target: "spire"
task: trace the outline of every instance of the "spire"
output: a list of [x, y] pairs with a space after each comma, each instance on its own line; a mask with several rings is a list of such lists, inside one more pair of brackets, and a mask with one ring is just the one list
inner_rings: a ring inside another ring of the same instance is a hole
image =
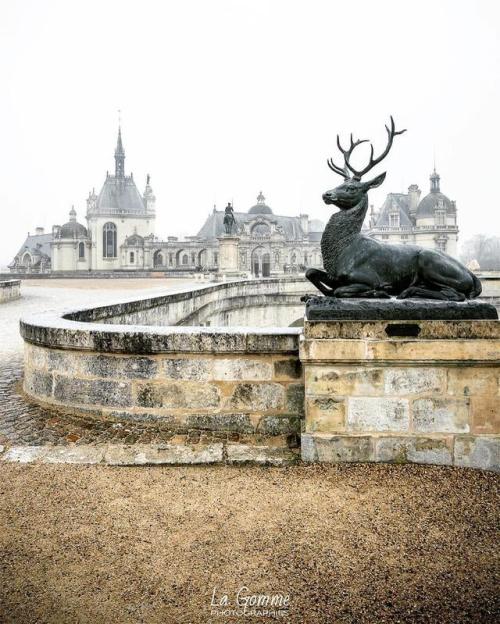
[[440, 192], [440, 177], [438, 173], [436, 172], [435, 165], [434, 168], [433, 172], [430, 177], [431, 185], [430, 189], [432, 193], [436, 192]]
[[123, 147], [121, 133], [121, 125], [119, 125], [118, 134], [117, 145], [115, 151], [115, 176], [120, 179], [124, 178], [125, 174], [124, 168], [125, 154]]

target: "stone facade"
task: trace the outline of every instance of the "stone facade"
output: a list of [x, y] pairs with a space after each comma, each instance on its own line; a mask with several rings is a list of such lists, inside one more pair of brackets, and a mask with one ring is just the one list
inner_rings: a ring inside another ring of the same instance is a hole
[[302, 436], [302, 458], [307, 461], [375, 461], [465, 465], [498, 470], [500, 466], [500, 335], [499, 321], [418, 321], [419, 338], [388, 338], [386, 329], [392, 322], [376, 321], [306, 322], [300, 354], [305, 373], [305, 430]]

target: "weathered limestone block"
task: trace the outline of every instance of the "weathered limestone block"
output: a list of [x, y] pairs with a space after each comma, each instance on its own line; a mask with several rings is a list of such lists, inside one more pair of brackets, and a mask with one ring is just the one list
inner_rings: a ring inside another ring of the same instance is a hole
[[429, 398], [414, 399], [412, 406], [413, 414], [413, 429], [418, 432], [468, 433], [469, 429], [469, 399]]
[[132, 405], [131, 389], [130, 383], [96, 379], [87, 379], [67, 377], [54, 373], [54, 397], [56, 401], [65, 405], [96, 405], [118, 407], [126, 407]]
[[235, 431], [241, 433], [255, 433], [255, 428], [248, 414], [219, 413], [217, 414], [188, 414], [185, 418], [185, 423], [188, 428], [193, 429], [197, 429], [213, 431]]
[[323, 365], [308, 365], [306, 372], [306, 376], [307, 392], [312, 395], [345, 396], [375, 396], [380, 395], [383, 391], [383, 368], [373, 368], [349, 366], [348, 365], [340, 367]]
[[156, 376], [158, 369], [158, 363], [151, 358], [136, 356], [129, 357], [121, 356], [113, 356], [100, 354], [92, 355], [82, 354], [78, 359], [78, 367], [82, 374], [87, 376], [120, 379], [149, 379]]
[[163, 373], [166, 378], [176, 380], [209, 381], [213, 375], [213, 360], [209, 359], [191, 358], [168, 358], [163, 361]]
[[48, 398], [52, 396], [53, 384], [53, 378], [52, 373], [46, 372], [44, 370], [36, 369], [26, 367], [24, 373], [24, 381], [23, 386], [26, 393], [33, 396], [43, 398]]
[[484, 362], [494, 362], [498, 360], [500, 352], [500, 340], [460, 340], [396, 340], [366, 341], [367, 350], [366, 357], [370, 359], [390, 361], [398, 361], [413, 362], [417, 365], [422, 362], [457, 362], [462, 363], [469, 360]]
[[409, 428], [409, 403], [407, 399], [380, 397], [359, 398], [351, 397], [348, 401], [347, 424], [347, 430], [359, 432], [368, 431], [407, 431]]
[[345, 431], [345, 402], [343, 398], [330, 397], [326, 396], [308, 396], [306, 400], [306, 408], [307, 430], [310, 432], [324, 432], [333, 433]]
[[193, 446], [187, 445], [180, 445], [165, 444], [157, 447], [145, 444], [140, 444], [128, 446], [116, 445], [109, 445], [105, 452], [104, 459], [105, 463], [112, 465], [138, 465], [161, 464], [172, 464], [176, 465], [185, 464], [202, 464], [220, 462], [223, 460], [223, 447], [222, 443], [214, 443], [205, 445], [198, 444]]
[[447, 369], [448, 380], [447, 389], [447, 393], [456, 397], [465, 396], [483, 395], [490, 396], [497, 396], [498, 392], [500, 377], [500, 368], [486, 367], [476, 367], [467, 366], [463, 367], [451, 367]]
[[273, 380], [273, 367], [271, 362], [267, 362], [262, 359], [258, 360], [253, 360], [238, 358], [228, 359], [230, 358], [218, 358], [214, 360], [214, 379], [223, 381], [234, 380]]
[[458, 466], [471, 467], [497, 471], [500, 471], [500, 439], [497, 437], [492, 438], [481, 436], [482, 437], [468, 436], [457, 436], [455, 440], [454, 455], [454, 464]]
[[227, 444], [227, 461], [230, 463], [246, 463], [248, 462], [267, 465], [275, 465], [277, 466], [290, 465], [297, 462], [300, 458], [298, 454], [286, 448], [276, 447], [272, 447], [261, 445]]
[[375, 439], [375, 460], [383, 462], [404, 463], [408, 462], [424, 464], [449, 465], [452, 463], [452, 437], [430, 438], [409, 436], [393, 437], [386, 436]]
[[302, 369], [302, 364], [298, 358], [279, 360], [274, 362], [274, 375], [275, 379], [284, 380], [288, 380], [301, 379], [303, 374]]
[[484, 395], [472, 396], [470, 400], [471, 406], [472, 432], [479, 434], [500, 434], [500, 398], [493, 393]]
[[301, 415], [304, 414], [304, 409], [305, 391], [304, 384], [300, 383], [301, 384], [291, 384], [287, 386], [286, 393], [286, 410], [290, 412], [296, 413]]
[[279, 410], [284, 408], [285, 391], [283, 386], [277, 383], [241, 383], [236, 385], [235, 389], [229, 402], [230, 407], [253, 411]]
[[403, 396], [431, 392], [438, 393], [442, 392], [446, 385], [446, 373], [445, 369], [434, 368], [430, 367], [401, 367], [399, 368], [388, 368], [384, 370], [385, 383], [384, 390], [386, 396]]
[[324, 462], [328, 463], [351, 462], [368, 462], [374, 460], [372, 440], [369, 436], [337, 436], [325, 434], [310, 434], [306, 433], [301, 435], [301, 440], [302, 460], [308, 462]]
[[260, 420], [258, 426], [258, 432], [267, 435], [274, 436], [292, 434], [300, 434], [300, 418], [296, 415], [289, 415], [285, 414], [283, 415], [273, 415], [263, 416]]
[[219, 388], [213, 384], [190, 382], [165, 382], [163, 383], [138, 383], [136, 394], [136, 405], [146, 408], [164, 408], [177, 409], [181, 408], [186, 409], [215, 408], [219, 406], [221, 398]]
[[105, 448], [103, 446], [83, 445], [72, 446], [73, 445], [61, 446], [48, 447], [42, 458], [43, 463], [61, 463], [84, 464], [96, 464], [101, 463], [104, 459]]

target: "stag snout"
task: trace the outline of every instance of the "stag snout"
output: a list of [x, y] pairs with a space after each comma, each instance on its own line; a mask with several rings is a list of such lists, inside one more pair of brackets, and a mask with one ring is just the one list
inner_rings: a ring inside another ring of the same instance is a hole
[[322, 196], [323, 201], [327, 204], [332, 204], [337, 200], [337, 196], [336, 191], [332, 190], [330, 191], [326, 191]]

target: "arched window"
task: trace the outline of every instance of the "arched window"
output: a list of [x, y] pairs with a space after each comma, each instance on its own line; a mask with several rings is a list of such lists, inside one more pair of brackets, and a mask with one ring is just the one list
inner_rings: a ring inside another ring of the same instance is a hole
[[78, 246], [78, 258], [81, 260], [85, 258], [85, 246], [84, 242], [80, 242]]
[[182, 265], [188, 265], [188, 261], [189, 261], [187, 253], [182, 256]]
[[117, 254], [117, 231], [115, 223], [107, 222], [103, 227], [103, 258], [116, 258]]

